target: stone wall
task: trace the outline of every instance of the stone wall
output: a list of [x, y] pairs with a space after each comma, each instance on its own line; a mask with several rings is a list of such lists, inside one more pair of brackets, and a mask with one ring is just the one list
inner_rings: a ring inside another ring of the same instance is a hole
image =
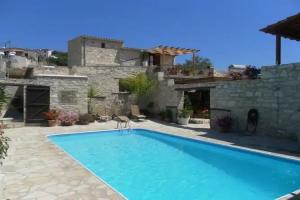
[[154, 106], [152, 112], [156, 113], [157, 115], [160, 111], [164, 111], [168, 108], [173, 108], [177, 110], [179, 110], [183, 108], [184, 98], [184, 93], [185, 92], [176, 90], [176, 87], [173, 79], [163, 79], [159, 74], [155, 74], [152, 78], [157, 79], [158, 83], [157, 88], [155, 88], [155, 90], [151, 92], [151, 94], [144, 99], [142, 107], [147, 110], [147, 106], [150, 102], [154, 102]]
[[87, 98], [88, 86], [87, 77], [83, 76], [70, 76], [62, 75], [64, 76], [54, 75], [41, 75], [36, 77], [35, 78], [35, 83], [39, 85], [50, 86], [50, 107], [58, 107], [67, 110], [74, 111], [80, 113], [87, 113]]
[[[214, 89], [211, 89], [211, 108], [224, 109], [230, 110], [232, 116], [235, 120], [235, 131], [245, 131], [248, 111], [253, 108], [257, 109], [259, 113], [259, 119], [257, 133], [294, 138], [300, 133], [300, 68], [300, 63], [296, 63], [294, 64], [290, 64], [277, 66], [263, 67], [261, 79], [220, 82]], [[220, 111], [211, 110], [211, 116], [213, 119], [220, 115]]]
[[[18, 97], [18, 102], [23, 102], [23, 87], [26, 87], [27, 85], [40, 86], [50, 86], [50, 107], [54, 107], [61, 108], [65, 110], [73, 111], [79, 113], [87, 113], [87, 102], [88, 82], [86, 76], [55, 75], [39, 75], [29, 79], [14, 79], [0, 80], [0, 85], [5, 86], [6, 94], [11, 98], [10, 100], [11, 102], [13, 97]], [[15, 108], [10, 102], [2, 110], [6, 117], [11, 117], [17, 120], [23, 120], [23, 111], [18, 110], [21, 108]]]
[[[59, 75], [57, 74], [66, 75], [79, 75], [88, 77], [88, 83], [87, 90], [92, 86], [96, 91], [97, 97], [92, 100], [93, 107], [95, 112], [99, 112], [97, 110], [98, 108], [102, 110], [101, 113], [128, 113], [129, 106], [125, 105], [128, 98], [132, 102], [134, 101], [127, 95], [123, 93], [119, 93], [119, 80], [142, 72], [146, 72], [147, 68], [140, 66], [91, 66], [87, 67], [76, 66], [72, 67], [60, 67], [45, 69], [43, 67], [35, 68], [34, 73], [35, 75], [46, 74]], [[121, 111], [111, 111], [112, 106], [117, 108]]]
[[72, 67], [64, 66], [38, 66], [34, 67], [34, 75], [46, 74], [59, 75], [70, 75], [75, 74], [72, 71]]
[[68, 64], [69, 66], [80, 65], [84, 65], [83, 61], [82, 57], [83, 58], [82, 52], [83, 50], [82, 45], [82, 41], [79, 39], [73, 39], [75, 40], [70, 40], [68, 43]]
[[119, 65], [118, 62], [117, 58], [118, 50], [116, 49], [110, 49], [102, 48], [91, 46], [87, 46], [85, 49], [85, 58], [86, 62], [85, 66], [104, 65]]
[[122, 49], [118, 49], [118, 54], [117, 56], [118, 62], [120, 65], [129, 66], [140, 66], [142, 65], [141, 54], [141, 50], [128, 48], [120, 48]]

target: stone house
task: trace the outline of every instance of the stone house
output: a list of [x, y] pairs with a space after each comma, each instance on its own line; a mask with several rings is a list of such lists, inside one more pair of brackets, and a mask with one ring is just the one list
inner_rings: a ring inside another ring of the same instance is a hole
[[84, 66], [82, 67], [92, 66], [106, 65], [113, 66], [142, 66], [142, 59], [141, 54], [144, 50], [143, 49], [131, 48], [124, 47], [124, 42], [121, 40], [117, 40], [104, 38], [100, 38], [92, 36], [80, 36], [73, 39], [68, 42], [68, 66]]
[[[175, 57], [178, 55], [196, 52], [194, 49], [187, 49], [163, 46], [148, 49], [130, 48], [124, 46], [124, 42], [121, 40], [102, 38], [91, 36], [80, 36], [73, 39], [68, 42], [68, 67], [72, 69], [72, 73], [79, 75], [84, 75], [88, 76], [89, 86], [97, 89], [98, 97], [94, 99], [95, 107], [102, 107], [102, 110], [107, 110], [112, 107], [122, 107], [123, 113], [129, 114], [129, 105], [133, 103], [129, 101], [130, 97], [129, 95], [119, 90], [119, 80], [141, 72], [151, 73], [155, 69], [159, 69], [159, 71], [166, 71], [170, 68], [174, 67], [175, 63]], [[167, 93], [159, 91], [163, 88], [166, 90], [171, 88], [163, 87], [164, 83], [157, 94], [159, 96]], [[181, 97], [174, 99], [177, 101], [181, 100]], [[177, 106], [178, 103], [168, 106]], [[158, 106], [162, 108], [166, 106]], [[127, 102], [127, 105], [123, 105]]]

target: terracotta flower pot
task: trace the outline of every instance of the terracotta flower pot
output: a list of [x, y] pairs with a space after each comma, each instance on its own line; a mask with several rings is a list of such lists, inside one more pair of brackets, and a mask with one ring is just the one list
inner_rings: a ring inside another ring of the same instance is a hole
[[48, 126], [51, 127], [58, 125], [57, 124], [57, 120], [48, 120]]

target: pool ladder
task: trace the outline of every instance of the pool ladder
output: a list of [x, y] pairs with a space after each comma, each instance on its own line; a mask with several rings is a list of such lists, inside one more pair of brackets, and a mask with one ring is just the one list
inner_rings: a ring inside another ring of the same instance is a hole
[[125, 123], [124, 129], [123, 130], [122, 123], [118, 123], [117, 128], [119, 131], [123, 131], [127, 130], [127, 133], [130, 133], [132, 129], [131, 128], [130, 119], [129, 121]]

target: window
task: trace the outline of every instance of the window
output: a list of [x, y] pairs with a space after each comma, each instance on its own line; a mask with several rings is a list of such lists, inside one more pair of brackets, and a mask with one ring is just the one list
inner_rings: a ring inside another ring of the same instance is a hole
[[105, 48], [106, 47], [105, 43], [101, 43], [101, 48]]

